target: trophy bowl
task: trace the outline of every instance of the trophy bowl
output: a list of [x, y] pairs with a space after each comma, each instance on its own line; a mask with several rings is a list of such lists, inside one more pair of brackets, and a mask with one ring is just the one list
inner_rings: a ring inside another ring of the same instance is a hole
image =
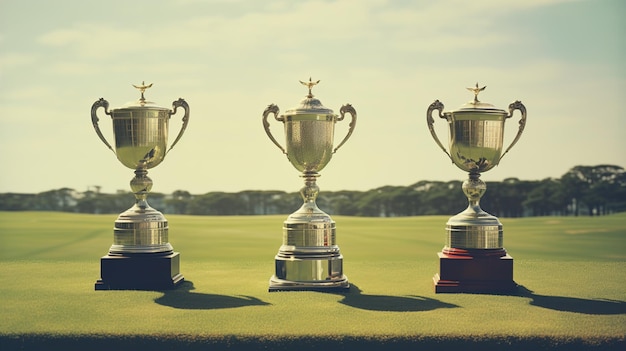
[[[446, 225], [446, 243], [442, 253], [447, 258], [451, 256], [480, 257], [484, 256], [504, 258], [510, 258], [503, 247], [503, 234], [502, 225], [498, 218], [482, 210], [480, 206], [480, 199], [486, 191], [486, 184], [480, 179], [480, 175], [498, 165], [504, 156], [519, 140], [526, 124], [526, 107], [519, 101], [510, 104], [508, 113], [491, 105], [478, 100], [478, 94], [486, 88], [477, 86], [468, 89], [474, 93], [474, 99], [455, 111], [443, 112], [444, 105], [437, 99], [427, 109], [427, 124], [433, 138], [437, 144], [457, 167], [469, 173], [468, 179], [463, 182], [462, 189], [469, 203], [465, 210], [449, 219]], [[498, 286], [486, 284], [475, 284], [470, 288], [466, 283], [450, 288], [450, 283], [442, 278], [436, 277], [436, 291], [441, 292], [451, 292], [508, 289], [512, 284], [512, 258], [505, 264], [510, 265], [510, 283], [508, 277], [508, 266], [502, 269], [502, 279], [491, 276], [473, 276], [467, 279], [477, 281], [484, 280], [505, 281]], [[511, 144], [503, 151], [504, 128], [506, 119], [511, 118], [515, 110], [520, 110], [521, 116], [518, 132]], [[439, 113], [439, 117], [446, 120], [449, 126], [449, 153], [436, 135], [432, 114], [436, 109]], [[479, 269], [487, 274], [493, 267], [484, 267]], [[458, 266], [455, 270], [468, 270]], [[444, 261], [442, 261], [442, 277], [443, 273]]]
[[[96, 283], [96, 289], [107, 289], [161, 286], [177, 285], [184, 278], [178, 272], [178, 253], [173, 252], [173, 248], [168, 239], [168, 222], [162, 213], [149, 206], [147, 196], [154, 184], [147, 174], [149, 169], [157, 166], [163, 161], [166, 155], [181, 138], [187, 126], [189, 115], [189, 106], [182, 98], [173, 102], [173, 110], [157, 106], [144, 98], [145, 91], [153, 85], [134, 85], [141, 93], [141, 97], [137, 102], [129, 103], [122, 107], [108, 111], [109, 102], [101, 98], [92, 105], [91, 116], [94, 129], [101, 140], [116, 156], [123, 165], [134, 170], [135, 176], [130, 183], [131, 189], [135, 197], [135, 204], [117, 217], [114, 227], [114, 239], [108, 255], [102, 258], [102, 279]], [[115, 143], [115, 149], [106, 139], [99, 128], [97, 112], [98, 108], [103, 108], [106, 115], [111, 116]], [[185, 110], [181, 129], [168, 151], [168, 122], [180, 106]], [[140, 272], [142, 267], [152, 268], [155, 264], [167, 267], [167, 260], [172, 261], [169, 273], [163, 273], [170, 276], [163, 285], [154, 278]], [[150, 263], [156, 258], [160, 263]]]
[[[349, 104], [342, 106], [338, 116], [332, 110], [324, 107], [320, 101], [313, 96], [311, 90], [319, 81], [313, 82], [310, 78], [308, 82], [300, 82], [308, 88], [308, 94], [297, 107], [289, 110], [283, 115], [279, 115], [278, 105], [270, 104], [263, 113], [263, 126], [269, 138], [287, 157], [290, 162], [301, 174], [306, 184], [300, 191], [304, 203], [300, 208], [289, 216], [283, 225], [283, 242], [275, 259], [275, 274], [270, 278], [269, 291], [288, 290], [346, 289], [350, 287], [347, 278], [343, 273], [343, 257], [336, 242], [336, 226], [330, 216], [318, 208], [315, 202], [320, 190], [315, 181], [320, 176], [319, 172], [328, 164], [333, 154], [350, 138], [356, 123], [356, 110]], [[336, 122], [342, 121], [347, 112], [352, 118], [347, 136], [334, 148], [334, 129]], [[270, 125], [267, 119], [271, 113], [277, 121], [284, 123], [285, 148], [275, 139], [270, 130]]]

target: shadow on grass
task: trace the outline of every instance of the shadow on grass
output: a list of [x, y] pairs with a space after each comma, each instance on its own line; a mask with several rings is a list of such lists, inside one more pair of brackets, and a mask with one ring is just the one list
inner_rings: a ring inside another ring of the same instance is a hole
[[429, 311], [442, 308], [454, 308], [459, 306], [453, 304], [445, 303], [435, 299], [414, 295], [403, 296], [373, 295], [363, 294], [357, 285], [351, 284], [350, 289], [344, 293], [340, 292], [335, 292], [344, 297], [339, 303], [352, 307], [372, 311], [401, 312], [418, 312]]
[[191, 291], [195, 289], [192, 281], [184, 281], [178, 289], [170, 290], [165, 290], [161, 291], [164, 295], [153, 300], [158, 304], [179, 309], [205, 310], [235, 308], [251, 306], [264, 306], [270, 304], [252, 296], [233, 296], [199, 293], [195, 293]]
[[626, 302], [617, 300], [603, 299], [587, 299], [571, 297], [539, 295], [523, 286], [519, 286], [517, 293], [512, 295], [531, 299], [530, 305], [565, 312], [570, 312], [593, 315], [609, 315], [626, 314]]

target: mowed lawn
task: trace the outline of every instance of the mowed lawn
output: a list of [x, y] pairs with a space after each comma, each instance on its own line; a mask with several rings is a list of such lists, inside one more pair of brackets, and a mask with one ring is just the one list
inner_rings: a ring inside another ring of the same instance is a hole
[[380, 347], [387, 349], [432, 349], [475, 346], [484, 349], [619, 349], [625, 346], [626, 331], [626, 213], [600, 217], [542, 217], [515, 219], [503, 218], [505, 247], [514, 260], [514, 277], [521, 290], [512, 296], [481, 294], [434, 294], [432, 277], [438, 270], [437, 252], [444, 246], [446, 216], [390, 218], [333, 217], [337, 223], [337, 241], [344, 256], [344, 270], [353, 286], [348, 293], [292, 292], [267, 292], [268, 281], [273, 272], [274, 257], [282, 241], [281, 227], [286, 216], [263, 216], [219, 217], [166, 215], [170, 223], [170, 241], [181, 256], [181, 270], [187, 282], [175, 291], [94, 291], [94, 283], [99, 277], [99, 261], [112, 243], [112, 227], [117, 215], [94, 215], [42, 212], [0, 212], [0, 349], [26, 349], [55, 345], [69, 349], [131, 349], [206, 348], [333, 349]]

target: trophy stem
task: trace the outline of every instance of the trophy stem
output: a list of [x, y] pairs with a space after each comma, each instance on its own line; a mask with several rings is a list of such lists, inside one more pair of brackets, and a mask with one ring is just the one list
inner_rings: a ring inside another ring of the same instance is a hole
[[135, 196], [136, 200], [135, 202], [136, 206], [143, 210], [145, 210], [150, 207], [147, 202], [147, 196], [151, 189], [152, 189], [153, 183], [152, 179], [147, 176], [148, 172], [144, 164], [144, 167], [138, 167], [135, 171], [135, 176], [130, 183], [131, 189]]
[[153, 184], [152, 180], [147, 175], [148, 172], [144, 162], [135, 171], [135, 177], [131, 180], [130, 185], [135, 197], [135, 203], [131, 208], [120, 214], [115, 222], [114, 237], [114, 242], [109, 251], [109, 254], [116, 255], [128, 255], [149, 253], [150, 254], [169, 254], [173, 252], [173, 248], [168, 239], [168, 222], [164, 215], [159, 211], [151, 207], [147, 201], [147, 196], [151, 189]]
[[498, 218], [482, 210], [480, 206], [480, 200], [486, 191], [486, 184], [480, 178], [480, 173], [476, 171], [469, 172], [469, 178], [463, 182], [462, 189], [468, 200], [468, 206], [465, 210], [449, 219], [446, 225], [447, 237], [446, 247], [457, 249], [502, 249], [502, 225]]
[[486, 191], [486, 183], [480, 179], [480, 173], [476, 172], [469, 172], [469, 178], [462, 183], [462, 189], [468, 200], [468, 207], [466, 211], [470, 211], [478, 216], [482, 214], [487, 214], [480, 208], [480, 200]]
[[304, 203], [302, 209], [308, 213], [312, 213], [316, 211], [320, 211], [316, 204], [316, 200], [320, 190], [316, 183], [316, 179], [321, 175], [316, 172], [305, 172], [301, 175], [304, 179], [305, 186], [301, 188], [300, 193], [303, 199]]

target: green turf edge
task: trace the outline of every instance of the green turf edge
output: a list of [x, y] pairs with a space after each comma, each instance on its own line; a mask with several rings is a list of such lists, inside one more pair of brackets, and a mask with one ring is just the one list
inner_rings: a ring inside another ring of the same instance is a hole
[[118, 351], [131, 350], [149, 350], [153, 351], [178, 349], [191, 350], [254, 350], [266, 349], [277, 350], [322, 350], [326, 351], [341, 350], [438, 350], [449, 348], [457, 348], [467, 350], [505, 350], [509, 351], [526, 350], [610, 350], [626, 350], [626, 336], [593, 338], [540, 336], [525, 337], [513, 336], [399, 336], [374, 335], [366, 337], [358, 336], [274, 336], [208, 335], [94, 335], [22, 334], [1, 334], [0, 339], [0, 349], [4, 351], [19, 350], [114, 350]]

